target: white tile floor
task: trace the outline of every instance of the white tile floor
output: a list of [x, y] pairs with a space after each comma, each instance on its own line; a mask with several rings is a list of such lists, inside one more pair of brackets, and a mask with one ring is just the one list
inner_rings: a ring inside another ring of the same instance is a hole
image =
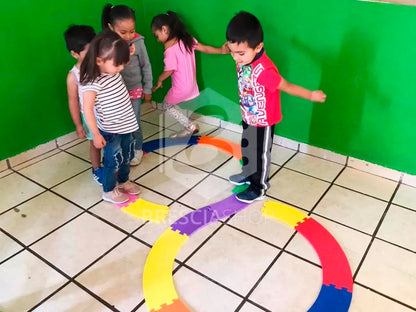
[[[88, 142], [65, 138], [61, 148], [42, 147], [42, 155], [34, 157], [32, 152], [25, 153], [0, 169], [0, 312], [43, 311], [89, 311], [148, 311], [143, 299], [142, 278], [144, 263], [151, 247], [163, 231], [177, 219], [193, 210], [228, 197], [234, 187], [227, 182], [227, 176], [239, 170], [239, 163], [228, 155], [211, 147], [201, 146], [164, 148], [145, 156], [141, 165], [131, 170], [131, 179], [142, 186], [142, 197], [150, 201], [170, 206], [170, 213], [166, 221], [159, 224], [144, 221], [126, 214], [111, 204], [101, 201], [101, 188], [92, 180], [88, 155]], [[416, 188], [373, 175], [320, 158], [275, 145], [273, 149], [271, 186], [267, 199], [282, 201], [308, 213], [329, 230], [342, 246], [350, 262], [355, 283], [350, 312], [380, 311], [385, 312], [416, 311]], [[174, 271], [174, 281], [180, 298], [194, 311], [224, 312], [229, 311], [255, 312], [264, 311], [305, 312], [315, 300], [322, 282], [322, 271], [316, 253], [304, 238], [285, 225], [261, 215], [262, 202], [257, 202], [232, 217], [212, 224], [195, 233], [179, 252]], [[145, 140], [166, 136], [179, 128], [173, 121], [162, 117], [158, 111], [147, 110], [142, 118]], [[202, 134], [208, 134], [239, 143], [240, 134], [207, 124], [200, 123]]]

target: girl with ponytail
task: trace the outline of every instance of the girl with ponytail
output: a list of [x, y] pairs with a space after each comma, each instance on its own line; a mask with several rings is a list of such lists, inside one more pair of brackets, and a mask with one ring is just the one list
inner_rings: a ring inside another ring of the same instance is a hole
[[193, 99], [199, 95], [199, 91], [196, 79], [195, 50], [206, 53], [215, 54], [224, 54], [229, 53], [228, 47], [224, 44], [221, 48], [217, 48], [201, 44], [191, 35], [178, 15], [175, 12], [169, 11], [167, 13], [158, 15], [153, 18], [151, 24], [152, 32], [159, 42], [163, 44], [165, 49], [164, 56], [164, 70], [158, 78], [156, 85], [153, 87], [152, 92], [162, 87], [162, 82], [170, 76], [172, 81], [172, 86], [167, 93], [162, 104], [162, 109], [169, 115], [175, 119], [184, 127], [183, 131], [175, 134], [171, 137], [180, 137], [189, 136], [198, 132], [198, 128], [196, 124], [192, 123], [185, 114], [181, 112], [177, 105], [185, 101]]

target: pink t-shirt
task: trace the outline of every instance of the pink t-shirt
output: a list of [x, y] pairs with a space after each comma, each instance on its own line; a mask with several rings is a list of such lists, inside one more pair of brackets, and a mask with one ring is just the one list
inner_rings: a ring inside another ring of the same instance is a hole
[[[169, 104], [178, 104], [185, 101], [193, 99], [199, 95], [199, 91], [196, 79], [196, 71], [194, 47], [191, 53], [187, 51], [181, 40], [179, 42], [165, 50], [164, 55], [164, 65], [165, 63], [164, 71], [174, 70], [173, 74], [171, 75], [172, 85], [165, 98], [165, 102]], [[197, 42], [195, 39], [195, 45]]]

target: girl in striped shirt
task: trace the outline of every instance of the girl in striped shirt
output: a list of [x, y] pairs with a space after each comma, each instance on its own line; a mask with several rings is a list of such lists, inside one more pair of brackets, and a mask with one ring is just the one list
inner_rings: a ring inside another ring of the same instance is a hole
[[117, 34], [111, 31], [103, 31], [92, 40], [90, 47], [81, 65], [80, 80], [82, 86], [84, 105], [84, 113], [87, 124], [93, 136], [93, 143], [96, 148], [103, 148], [104, 153], [103, 168], [103, 200], [115, 203], [122, 203], [130, 200], [126, 193], [135, 194], [140, 192], [138, 185], [129, 181], [130, 161], [134, 156], [134, 141], [132, 133], [138, 129], [138, 124], [132, 107], [127, 89], [121, 78], [120, 72], [129, 61], [129, 44]]

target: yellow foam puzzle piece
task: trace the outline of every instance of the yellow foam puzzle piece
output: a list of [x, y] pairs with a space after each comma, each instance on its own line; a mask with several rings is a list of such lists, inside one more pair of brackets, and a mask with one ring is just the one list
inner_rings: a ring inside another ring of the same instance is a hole
[[274, 218], [280, 221], [285, 223], [291, 227], [294, 228], [300, 223], [304, 222], [304, 220], [309, 218], [309, 216], [299, 210], [285, 204], [273, 201], [266, 201], [262, 209], [262, 214], [266, 216]]
[[178, 231], [173, 231], [169, 227], [159, 238], [153, 246], [148, 256], [144, 267], [143, 276], [143, 288], [144, 296], [148, 309], [158, 311], [164, 304], [168, 305], [178, 298], [173, 281], [172, 271], [175, 258], [181, 247], [185, 243], [189, 236], [180, 234]]
[[121, 210], [131, 215], [138, 217], [142, 219], [151, 221], [156, 222], [161, 222], [165, 220], [169, 212], [169, 207], [162, 205], [156, 204], [145, 200], [141, 198], [131, 203], [126, 207], [121, 208]]

